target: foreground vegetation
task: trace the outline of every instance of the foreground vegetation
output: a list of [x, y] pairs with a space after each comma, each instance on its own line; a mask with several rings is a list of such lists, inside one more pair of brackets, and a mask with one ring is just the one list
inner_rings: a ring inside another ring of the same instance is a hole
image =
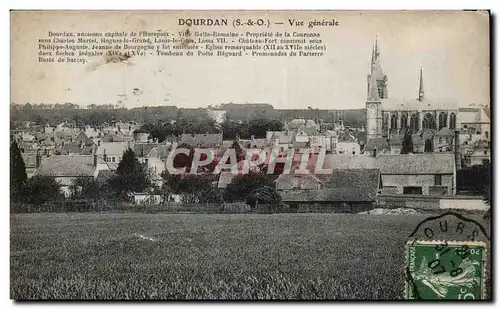
[[11, 215], [11, 297], [17, 299], [402, 299], [404, 286], [404, 263], [403, 246], [415, 226], [427, 216], [383, 216], [332, 214], [219, 215], [176, 214], [73, 214], [29, 214]]

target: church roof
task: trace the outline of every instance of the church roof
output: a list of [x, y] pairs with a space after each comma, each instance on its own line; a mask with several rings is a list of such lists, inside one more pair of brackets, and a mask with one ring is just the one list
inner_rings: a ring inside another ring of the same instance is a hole
[[456, 101], [448, 99], [429, 99], [425, 97], [422, 103], [417, 98], [413, 99], [401, 99], [391, 98], [383, 99], [381, 106], [382, 110], [407, 111], [414, 111], [437, 110], [458, 110], [458, 106]]
[[457, 122], [462, 124], [469, 123], [473, 123], [480, 122], [480, 112], [481, 112], [479, 108], [460, 108], [458, 113]]

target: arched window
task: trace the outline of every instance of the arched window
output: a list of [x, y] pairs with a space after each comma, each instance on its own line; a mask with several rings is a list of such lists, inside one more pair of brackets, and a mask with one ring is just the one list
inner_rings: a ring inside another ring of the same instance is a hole
[[435, 129], [436, 127], [436, 125], [434, 117], [431, 113], [427, 113], [424, 117], [423, 122], [423, 129]]
[[447, 114], [445, 112], [441, 112], [439, 115], [439, 130], [443, 128], [443, 127], [447, 127]]
[[410, 120], [410, 127], [411, 131], [413, 134], [418, 132], [419, 130], [419, 124], [418, 115], [416, 114], [412, 114]]
[[401, 127], [402, 129], [406, 129], [408, 126], [408, 121], [406, 113], [405, 115], [404, 113], [401, 117]]
[[425, 142], [424, 152], [433, 152], [433, 144], [431, 139], [426, 139]]
[[455, 113], [451, 113], [450, 116], [449, 123], [450, 121], [449, 127], [450, 129], [455, 130], [456, 128], [456, 117]]
[[391, 130], [396, 130], [397, 128], [397, 122], [398, 118], [396, 114], [393, 114], [391, 117]]

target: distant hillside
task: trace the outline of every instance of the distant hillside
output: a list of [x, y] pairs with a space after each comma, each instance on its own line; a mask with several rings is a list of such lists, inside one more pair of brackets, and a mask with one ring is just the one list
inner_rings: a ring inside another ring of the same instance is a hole
[[[11, 104], [10, 109], [11, 122], [26, 121], [31, 121], [41, 124], [57, 124], [65, 121], [74, 123], [78, 125], [98, 125], [104, 122], [119, 121], [136, 121], [140, 123], [154, 123], [158, 121], [170, 120], [180, 118], [189, 118], [199, 119], [207, 116], [207, 108], [179, 108], [175, 106], [138, 107], [130, 109], [116, 108], [111, 105], [99, 105], [83, 109], [74, 104], [69, 103], [61, 105], [35, 104]], [[321, 119], [326, 123], [337, 122], [342, 119], [345, 125], [360, 127], [365, 124], [365, 109], [328, 110], [312, 109], [274, 109], [272, 105], [255, 103], [242, 104], [226, 103], [212, 108], [225, 110], [227, 119], [246, 121], [256, 118], [276, 119], [282, 121], [299, 118], [310, 119]]]

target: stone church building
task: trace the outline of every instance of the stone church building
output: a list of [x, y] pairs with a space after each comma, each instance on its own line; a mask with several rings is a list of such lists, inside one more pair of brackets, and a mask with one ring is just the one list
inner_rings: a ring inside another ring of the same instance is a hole
[[371, 70], [367, 78], [366, 122], [367, 136], [367, 143], [364, 151], [370, 153], [375, 149], [380, 153], [400, 153], [404, 135], [407, 130], [412, 134], [414, 152], [444, 152], [453, 150], [453, 142], [457, 125], [457, 117], [459, 110], [456, 102], [430, 99], [425, 94], [423, 73], [421, 67], [417, 94], [414, 99], [402, 99], [390, 98], [388, 88], [388, 76], [383, 72], [381, 64], [378, 43], [376, 42], [372, 51]]

